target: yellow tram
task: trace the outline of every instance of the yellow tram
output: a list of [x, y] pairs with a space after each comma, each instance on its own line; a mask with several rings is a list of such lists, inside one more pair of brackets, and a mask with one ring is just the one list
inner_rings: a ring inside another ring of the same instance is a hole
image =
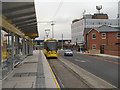
[[54, 39], [46, 39], [44, 42], [44, 53], [46, 56], [47, 57], [56, 57], [57, 59], [58, 55], [58, 40]]

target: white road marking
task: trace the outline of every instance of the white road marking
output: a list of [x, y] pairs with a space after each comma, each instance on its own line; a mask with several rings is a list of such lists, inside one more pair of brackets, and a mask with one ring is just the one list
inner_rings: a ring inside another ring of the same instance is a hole
[[84, 59], [88, 62], [92, 62], [90, 60]]
[[85, 62], [87, 61], [75, 59], [75, 61], [84, 62]]

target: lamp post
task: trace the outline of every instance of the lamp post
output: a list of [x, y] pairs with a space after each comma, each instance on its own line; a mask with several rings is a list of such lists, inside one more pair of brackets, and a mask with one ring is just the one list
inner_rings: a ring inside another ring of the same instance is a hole
[[63, 49], [63, 33], [62, 35], [62, 51]]
[[50, 29], [45, 29], [45, 31], [47, 39], [48, 39]]
[[54, 38], [54, 27], [53, 27], [55, 24], [54, 25], [55, 21], [40, 21], [37, 23], [51, 23], [52, 29], [52, 38]]
[[54, 22], [53, 20], [51, 26], [52, 24], [52, 38], [54, 38], [54, 27], [53, 26], [55, 25]]

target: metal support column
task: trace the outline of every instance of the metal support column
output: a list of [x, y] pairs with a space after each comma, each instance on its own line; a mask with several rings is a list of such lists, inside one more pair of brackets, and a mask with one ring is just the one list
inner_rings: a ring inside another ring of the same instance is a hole
[[25, 39], [23, 37], [23, 44], [22, 53], [24, 57], [25, 55]]
[[33, 55], [33, 44], [32, 40], [30, 41], [29, 42], [29, 55]]
[[[2, 2], [0, 0], [0, 17], [2, 17]], [[1, 50], [1, 34], [2, 26], [0, 24], [0, 52]], [[1, 51], [0, 53], [0, 66], [1, 64]], [[3, 21], [1, 20], [0, 20], [1, 23]]]
[[[2, 58], [1, 57], [2, 57], [1, 54], [2, 56], [1, 51], [2, 53], [1, 46], [1, 31], [2, 27], [0, 26], [0, 80], [2, 80]], [[2, 81], [0, 83], [0, 90], [2, 87], [2, 82], [1, 84]]]
[[62, 51], [63, 49], [63, 33], [62, 35]]
[[19, 41], [19, 36], [17, 36], [17, 54], [21, 53], [20, 52], [20, 48]]
[[[2, 62], [1, 58], [2, 60], [1, 55], [1, 51], [2, 53], [1, 46], [1, 33], [2, 27], [0, 25], [0, 90], [2, 90], [2, 65], [1, 65], [2, 63], [1, 60]], [[2, 2], [0, 0], [0, 18], [2, 15]], [[1, 19], [0, 22], [2, 22]]]
[[11, 45], [12, 47], [11, 46], [12, 49], [12, 53], [11, 51], [12, 56], [12, 60], [11, 65], [12, 63], [12, 69], [14, 69], [14, 33], [11, 33], [12, 38], [11, 39], [11, 43], [12, 41]]
[[2, 50], [1, 49], [1, 31], [2, 27], [0, 25], [0, 52], [1, 50], [0, 54], [0, 67], [1, 65], [2, 60], [1, 59], [2, 59], [1, 56], [2, 58], [1, 54]]
[[18, 39], [18, 35], [15, 35], [15, 45], [16, 51], [15, 51], [17, 56], [18, 53], [19, 55], [18, 49], [19, 51], [19, 44]]
[[28, 55], [28, 40], [26, 40], [26, 55]]

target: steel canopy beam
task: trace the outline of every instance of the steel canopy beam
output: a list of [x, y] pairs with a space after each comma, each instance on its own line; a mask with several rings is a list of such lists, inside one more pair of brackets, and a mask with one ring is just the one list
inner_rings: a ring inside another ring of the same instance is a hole
[[33, 22], [37, 20], [35, 19], [31, 19], [29, 20], [23, 21], [15, 23], [15, 22], [13, 23], [17, 24], [28, 23], [30, 22], [30, 24], [33, 20]]
[[30, 34], [25, 34], [25, 36], [38, 36], [38, 34], [36, 33], [28, 33]]
[[30, 26], [37, 26], [37, 22], [34, 22], [34, 23], [23, 25], [19, 26], [19, 28], [22, 28]]
[[[17, 33], [16, 30], [12, 28], [11, 30], [11, 25], [9, 29], [8, 26], [3, 26], [3, 25], [1, 26], [5, 29], [3, 30], [8, 30], [15, 33], [20, 36], [23, 37], [29, 37], [24, 35], [26, 34], [30, 34], [28, 33], [34, 34], [38, 34], [37, 27], [37, 22], [36, 15], [35, 11], [34, 2], [4, 2], [2, 3], [3, 9], [2, 7], [3, 12], [1, 12], [5, 15], [5, 19], [4, 17], [1, 18], [3, 18], [10, 24], [17, 29], [18, 29]], [[38, 35], [34, 36], [34, 35], [31, 36], [29, 35], [30, 38], [38, 37]], [[23, 34], [22, 36], [20, 35], [22, 34], [18, 33], [19, 31]]]
[[35, 15], [29, 15], [27, 16], [20, 17], [16, 18], [13, 18], [12, 21], [19, 20], [32, 17], [35, 17]]
[[36, 17], [34, 15], [33, 17], [29, 17], [17, 20], [18, 19], [13, 20], [14, 23], [23, 22], [24, 21], [36, 19]]
[[36, 26], [37, 28], [37, 24], [30, 24], [32, 25], [20, 26], [21, 29], [23, 29], [29, 26]]
[[[9, 13], [21, 10], [31, 8], [33, 8], [33, 3], [31, 3], [27, 5], [23, 5], [16, 7], [15, 7], [8, 9], [4, 9], [4, 13]], [[10, 3], [12, 2], [7, 3], [9, 2], [6, 3], [7, 2], [3, 2], [5, 5], [5, 3], [7, 4], [6, 5]]]
[[30, 40], [30, 38], [26, 36], [25, 35], [25, 34], [20, 31], [21, 30], [15, 27], [7, 21], [1, 17], [0, 16], [0, 21], [3, 21], [1, 22], [0, 23], [0, 25], [6, 29], [14, 33], [15, 33], [20, 36], [26, 39]]
[[17, 14], [13, 16], [13, 15], [7, 17], [10, 19], [11, 19], [15, 18], [13, 19], [26, 16], [31, 15], [35, 15], [35, 12], [33, 11], [31, 12], [29, 12], [25, 13], [27, 12], [23, 13]]
[[17, 27], [18, 26], [29, 24], [36, 22], [36, 20], [31, 21], [25, 22], [24, 21], [20, 23], [16, 23]]

